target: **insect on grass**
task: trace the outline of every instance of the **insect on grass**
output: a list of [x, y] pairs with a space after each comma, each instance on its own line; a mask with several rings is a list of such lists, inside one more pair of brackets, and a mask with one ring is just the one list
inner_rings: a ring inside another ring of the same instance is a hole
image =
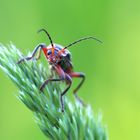
[[[68, 48], [82, 41], [92, 39], [102, 43], [101, 41], [96, 38], [91, 36], [82, 38], [73, 42], [68, 45], [63, 47], [63, 46], [53, 43], [53, 42], [50, 35], [49, 34], [45, 29], [42, 29], [37, 32], [45, 32], [48, 37], [50, 41], [50, 45], [48, 46], [47, 46], [43, 43], [42, 43], [35, 47], [35, 48], [33, 51], [31, 56], [28, 56], [21, 59], [17, 62], [19, 64], [25, 60], [30, 60], [34, 58], [37, 60], [39, 59], [41, 55], [41, 52], [42, 50], [48, 62], [51, 67], [51, 72], [55, 71], [58, 75], [59, 78], [53, 78], [53, 74], [50, 79], [45, 80], [43, 84], [40, 87], [40, 91], [43, 91], [44, 87], [50, 82], [57, 82], [62, 81], [66, 82], [67, 87], [64, 90], [61, 94], [60, 97], [61, 109], [63, 113], [64, 109], [64, 106], [63, 97], [67, 92], [70, 88], [72, 83], [72, 79], [75, 78], [81, 78], [81, 80], [77, 87], [74, 89], [73, 93], [78, 101], [79, 101], [83, 104], [84, 104], [82, 100], [77, 96], [77, 92], [85, 81], [85, 74], [81, 72], [74, 72], [73, 67], [73, 65], [71, 59], [71, 54], [68, 50]], [[38, 53], [38, 54], [36, 58], [35, 58], [37, 51]]]

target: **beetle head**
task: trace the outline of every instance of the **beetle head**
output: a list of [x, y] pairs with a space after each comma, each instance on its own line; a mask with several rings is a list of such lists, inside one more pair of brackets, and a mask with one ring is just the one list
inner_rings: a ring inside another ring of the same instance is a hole
[[96, 38], [91, 36], [89, 37], [85, 37], [75, 41], [76, 42], [73, 42], [68, 45], [64, 47], [63, 47], [59, 45], [53, 44], [53, 42], [49, 34], [45, 29], [42, 29], [37, 32], [43, 32], [41, 31], [45, 32], [49, 39], [51, 44], [46, 48], [47, 47], [43, 48], [43, 50], [47, 58], [49, 63], [52, 64], [56, 64], [62, 60], [63, 58], [67, 58], [70, 59], [70, 52], [66, 49], [80, 42], [85, 40], [92, 39], [97, 41], [101, 43], [103, 42], [101, 41], [100, 40]]
[[71, 53], [66, 49], [60, 45], [56, 44], [54, 44], [52, 45], [54, 46], [50, 45], [47, 47], [47, 51], [46, 56], [49, 63], [50, 64], [57, 64], [59, 62], [68, 55]]

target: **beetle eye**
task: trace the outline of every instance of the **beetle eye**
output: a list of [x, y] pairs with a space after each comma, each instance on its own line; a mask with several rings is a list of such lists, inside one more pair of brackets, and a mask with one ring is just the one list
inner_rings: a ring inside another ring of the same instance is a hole
[[47, 55], [50, 55], [51, 53], [51, 51], [48, 51]]

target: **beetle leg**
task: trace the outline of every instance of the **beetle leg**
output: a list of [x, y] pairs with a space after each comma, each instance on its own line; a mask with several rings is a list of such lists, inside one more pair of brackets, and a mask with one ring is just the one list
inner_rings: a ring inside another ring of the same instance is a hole
[[54, 80], [54, 82], [59, 81], [66, 81], [68, 85], [65, 90], [61, 93], [60, 97], [61, 109], [63, 113], [64, 111], [64, 104], [63, 97], [67, 92], [71, 86], [72, 81], [71, 77], [62, 70], [61, 67], [57, 66], [56, 68], [55, 66], [55, 69], [58, 74], [60, 78], [56, 79], [50, 78], [45, 81], [44, 82], [41, 86], [40, 89], [42, 92], [45, 87], [49, 82], [53, 82]]
[[68, 85], [68, 87], [61, 93], [60, 100], [61, 104], [62, 112], [64, 111], [64, 104], [63, 99], [63, 95], [65, 95], [71, 86], [72, 82], [72, 80], [69, 74], [65, 73], [62, 68], [58, 65], [55, 67], [54, 67], [59, 76], [60, 77], [65, 80]]
[[60, 98], [61, 104], [61, 108], [63, 113], [64, 111], [64, 106], [63, 97], [67, 92], [71, 86], [72, 82], [72, 81], [71, 77], [67, 74], [66, 75], [66, 79], [68, 86], [61, 94]]
[[44, 88], [48, 83], [50, 81], [61, 81], [65, 80], [65, 74], [61, 67], [59, 66], [55, 66], [51, 68], [51, 69], [55, 70], [58, 74], [60, 78], [55, 79], [57, 78], [54, 79], [50, 77], [50, 78], [45, 81], [44, 82], [40, 88], [40, 89], [42, 92]]
[[35, 57], [36, 60], [40, 59], [41, 55], [41, 52], [42, 48], [39, 48], [39, 49], [36, 59]]
[[64, 79], [59, 78], [61, 79], [57, 79], [49, 78], [50, 79], [45, 80], [43, 84], [41, 85], [40, 90], [40, 91], [44, 91], [43, 90], [48, 83], [52, 81], [62, 81]]
[[33, 51], [31, 56], [28, 56], [21, 59], [16, 63], [19, 64], [25, 60], [29, 60], [33, 58], [38, 50], [39, 49], [40, 49], [39, 52], [37, 59], [41, 58], [40, 57], [41, 50], [43, 47], [47, 47], [43, 44], [41, 44], [37, 46]]
[[80, 88], [84, 82], [85, 80], [85, 75], [83, 73], [73, 72], [69, 74], [72, 78], [82, 78], [82, 79], [78, 85], [74, 90], [73, 93], [76, 98], [81, 104], [85, 106], [84, 102], [77, 96], [77, 92]]

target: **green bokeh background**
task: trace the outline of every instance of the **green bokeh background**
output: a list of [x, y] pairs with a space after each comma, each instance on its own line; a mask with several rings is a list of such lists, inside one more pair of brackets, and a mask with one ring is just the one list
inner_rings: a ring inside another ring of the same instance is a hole
[[[73, 57], [73, 61], [76, 71], [81, 71], [86, 73], [86, 82], [79, 92], [79, 94], [84, 100], [86, 102], [91, 104], [95, 112], [102, 111], [104, 123], [108, 125], [108, 131], [110, 140], [136, 140], [140, 139], [139, 130], [140, 132], [140, 38], [140, 2], [137, 0], [71, 0], [27, 0], [22, 1], [18, 0], [0, 0], [0, 42], [6, 45], [11, 41], [25, 54], [30, 50], [31, 51], [38, 43], [43, 42], [50, 43], [44, 34], [36, 34], [36, 31], [41, 28], [46, 28], [50, 33], [54, 41], [60, 44], [65, 45], [81, 37], [91, 35], [95, 36], [101, 39], [104, 43], [101, 45], [93, 41], [85, 41], [70, 49]], [[17, 89], [0, 69], [0, 140], [46, 140], [46, 138], [34, 122], [33, 115], [16, 97]], [[77, 81], [75, 80], [72, 88], [75, 86]]]

